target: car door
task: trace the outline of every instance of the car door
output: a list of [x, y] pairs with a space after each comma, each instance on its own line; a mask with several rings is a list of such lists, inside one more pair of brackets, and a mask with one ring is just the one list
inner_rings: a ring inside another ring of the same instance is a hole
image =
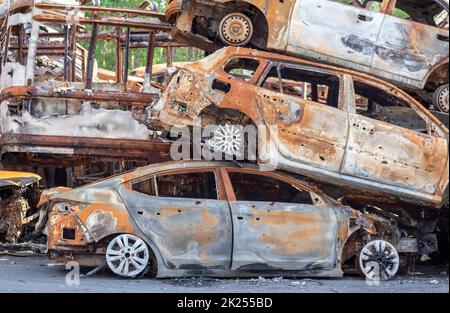
[[348, 116], [343, 104], [344, 97], [341, 93], [341, 81], [340, 76], [328, 71], [292, 64], [282, 64], [272, 63], [262, 76], [258, 86], [255, 90], [256, 100], [265, 124], [270, 126], [269, 131], [282, 158], [278, 163], [283, 166], [284, 160], [296, 163], [296, 167], [310, 166], [339, 173], [344, 156], [348, 132]]
[[[395, 190], [399, 187], [430, 195], [442, 195], [445, 186], [441, 183], [448, 182], [448, 172], [446, 168], [448, 160], [448, 139], [433, 135], [429, 126], [423, 118], [410, 105], [407, 98], [402, 98], [394, 89], [392, 93], [362, 79], [354, 78], [355, 109], [350, 114], [350, 130], [345, 160], [342, 173], [353, 176], [384, 184], [377, 187], [381, 190]], [[447, 171], [447, 179], [444, 178]]]
[[343, 66], [360, 70], [367, 70], [371, 66], [377, 40], [385, 14], [368, 10], [364, 8], [341, 3], [335, 0], [302, 0], [296, 2], [291, 19], [291, 23], [289, 27], [288, 46], [289, 51], [298, 55], [308, 57]]
[[[414, 20], [421, 16], [421, 14], [414, 15], [414, 11], [407, 11], [399, 10], [407, 4], [411, 7], [410, 1], [402, 0], [391, 0], [390, 10], [386, 15], [383, 21], [373, 60], [372, 67], [377, 70], [388, 73], [381, 76], [404, 84], [413, 85], [421, 89], [425, 83], [428, 75], [433, 67], [449, 56], [449, 30], [444, 28], [437, 27], [432, 18], [434, 25], [427, 24], [424, 20], [420, 22]], [[448, 8], [446, 13], [444, 8], [435, 4], [440, 10], [448, 15]], [[420, 7], [412, 9], [420, 12]], [[428, 7], [433, 7], [429, 3]], [[414, 16], [409, 16], [408, 12]], [[436, 21], [440, 16], [436, 16]]]
[[228, 269], [231, 261], [232, 231], [228, 202], [220, 194], [218, 186], [221, 182], [217, 180], [214, 170], [192, 171], [179, 171], [164, 173], [143, 177], [124, 184], [119, 188], [119, 192], [139, 228], [157, 247], [162, 255], [167, 267], [171, 269], [196, 269], [203, 268]]
[[337, 221], [333, 210], [326, 206], [314, 205], [311, 193], [291, 184], [275, 173], [252, 171], [245, 169], [230, 169], [223, 173], [225, 184], [230, 186], [228, 193], [232, 213], [233, 227], [233, 255], [232, 270], [268, 270], [272, 269], [291, 270], [331, 270], [335, 264], [336, 256]]

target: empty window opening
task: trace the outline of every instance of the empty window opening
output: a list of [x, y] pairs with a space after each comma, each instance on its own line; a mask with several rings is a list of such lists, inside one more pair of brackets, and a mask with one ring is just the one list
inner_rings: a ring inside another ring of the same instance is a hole
[[150, 196], [155, 196], [157, 195], [156, 190], [155, 179], [153, 176], [152, 178], [146, 179], [142, 181], [132, 184], [132, 190]]
[[[448, 14], [448, 9], [436, 0], [396, 0], [393, 6], [391, 3], [391, 9], [386, 13], [395, 17], [413, 21], [432, 26], [444, 28], [448, 28], [449, 19]], [[374, 12], [380, 12], [383, 7], [382, 1], [362, 0], [331, 0], [333, 1], [365, 9]]]
[[268, 73], [263, 83], [263, 87], [270, 90], [301, 98], [305, 100], [311, 101], [338, 108], [339, 102], [339, 77], [334, 75], [304, 70], [283, 65], [280, 67], [272, 67]]
[[427, 133], [427, 124], [407, 102], [383, 90], [361, 82], [356, 81], [354, 82], [355, 92], [356, 110], [358, 114], [377, 120], [423, 133]]
[[267, 176], [243, 173], [235, 173], [231, 172], [229, 175], [237, 201], [271, 202], [284, 203], [289, 203], [313, 205], [311, 194], [308, 192], [300, 190], [290, 184]]
[[448, 9], [446, 8], [436, 0], [424, 0], [420, 1], [402, 0], [397, 0], [395, 3], [395, 7], [393, 7], [392, 12], [388, 12], [388, 14], [401, 18], [428, 25], [436, 27], [448, 29], [449, 21]]
[[235, 58], [230, 61], [225, 67], [225, 72], [235, 77], [245, 81], [250, 81], [253, 76], [261, 63], [258, 60], [246, 58]]
[[157, 193], [159, 197], [185, 198], [198, 199], [218, 199], [215, 175], [212, 171], [208, 173], [192, 173], [168, 175], [157, 177]]
[[132, 190], [150, 196], [177, 198], [206, 199], [218, 199], [215, 175], [212, 171], [209, 173], [195, 173], [177, 174], [160, 176], [155, 178], [154, 176], [132, 184]]

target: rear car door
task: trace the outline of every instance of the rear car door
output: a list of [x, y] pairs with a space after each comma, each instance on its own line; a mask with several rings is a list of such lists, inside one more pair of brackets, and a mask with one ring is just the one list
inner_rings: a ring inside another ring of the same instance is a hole
[[335, 263], [336, 255], [337, 221], [332, 208], [315, 206], [311, 193], [289, 183], [272, 173], [253, 172], [242, 169], [237, 170], [229, 169], [227, 174], [223, 174], [225, 183], [232, 187], [229, 196], [232, 213], [234, 237], [233, 244], [233, 258], [232, 269], [239, 270], [268, 270], [272, 269], [289, 270], [332, 270]]
[[300, 164], [339, 173], [344, 156], [348, 132], [348, 115], [344, 108], [340, 76], [328, 71], [291, 64], [284, 64], [272, 63], [260, 80], [259, 87], [255, 87], [255, 96], [266, 125], [270, 126], [269, 131], [281, 156], [287, 160]]
[[171, 269], [195, 269], [204, 268], [225, 269], [229, 268], [231, 260], [232, 230], [229, 207], [226, 200], [221, 200], [218, 187], [221, 182], [217, 180], [215, 170], [202, 170], [200, 171], [178, 171], [147, 176], [124, 184], [119, 188], [119, 192], [131, 214], [142, 232], [157, 246], [163, 257], [167, 267]]
[[[449, 56], [448, 5], [446, 10], [432, 0], [419, 1], [413, 6], [410, 0], [391, 0], [391, 8], [384, 19], [377, 42], [377, 47], [374, 55], [372, 67], [377, 70], [388, 72], [392, 75], [401, 76], [404, 83], [415, 84], [418, 88], [422, 88], [431, 69], [443, 60]], [[447, 18], [447, 28], [444, 26]]]
[[371, 66], [377, 40], [384, 17], [383, 13], [371, 11], [361, 7], [353, 6], [334, 0], [302, 0], [296, 2], [289, 29], [288, 44], [288, 51], [300, 55], [347, 67], [359, 69]]

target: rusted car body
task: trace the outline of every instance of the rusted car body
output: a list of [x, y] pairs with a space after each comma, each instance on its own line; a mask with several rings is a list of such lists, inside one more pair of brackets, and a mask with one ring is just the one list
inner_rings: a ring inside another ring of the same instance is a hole
[[202, 123], [217, 125], [231, 124], [244, 126], [253, 125], [269, 134], [260, 138], [257, 159], [262, 165], [276, 159], [278, 168], [303, 175], [319, 182], [339, 186], [367, 199], [383, 199], [423, 206], [438, 208], [448, 202], [448, 181], [449, 174], [448, 129], [414, 99], [393, 85], [360, 73], [275, 54], [242, 48], [228, 47], [198, 62], [181, 67], [173, 76], [161, 100], [152, 110], [151, 118], [157, 119], [166, 129], [193, 125], [196, 118], [202, 118]]
[[18, 172], [0, 171], [0, 242], [17, 243], [23, 237], [25, 228], [31, 223], [36, 221], [39, 215], [36, 209], [40, 194], [39, 189], [39, 180], [41, 179], [37, 174]]
[[[72, 187], [151, 163], [168, 160], [170, 144], [158, 139], [142, 118], [146, 107], [159, 98], [162, 89], [162, 85], [152, 83], [153, 58], [155, 47], [167, 49], [167, 64], [172, 65], [172, 49], [184, 45], [171, 40], [169, 33], [173, 27], [164, 22], [164, 14], [144, 8], [134, 9], [109, 8], [82, 4], [72, 0], [36, 2], [28, 0], [7, 2], [0, 18], [1, 27], [0, 100], [0, 165], [2, 169], [38, 172], [43, 178], [43, 185], [48, 188], [62, 185]], [[116, 67], [114, 71], [99, 69], [95, 56], [96, 46], [111, 41], [116, 51]], [[147, 49], [146, 67], [142, 78], [135, 78], [130, 73], [131, 49]]]
[[[171, 0], [167, 7], [166, 18], [181, 31], [194, 33], [227, 45], [244, 46], [251, 44], [259, 48], [307, 58], [349, 68], [376, 76], [412, 91], [426, 90], [417, 94], [425, 104], [433, 103], [435, 108], [448, 113], [448, 78], [449, 44], [448, 15], [449, 5], [447, 0], [386, 0], [375, 2], [380, 4], [377, 11], [370, 10], [375, 1], [348, 1], [348, 4], [333, 0], [288, 0], [284, 1], [246, 0], [239, 1], [223, 0]], [[408, 19], [393, 15], [396, 10], [402, 10]]]
[[[153, 66], [152, 77], [154, 82], [159, 84], [163, 87], [165, 83], [165, 79], [168, 73], [168, 69], [175, 67], [181, 66], [181, 65], [189, 63], [190, 62], [176, 62], [170, 65], [166, 64], [157, 64]], [[146, 68], [145, 67], [141, 67], [133, 70], [130, 74], [136, 77], [143, 79], [145, 76], [145, 72]]]
[[[138, 274], [130, 263], [143, 261], [144, 257], [134, 259], [135, 248], [141, 252], [146, 249], [140, 240], [144, 241], [149, 250], [146, 260], [150, 261], [150, 267], [157, 277], [198, 276], [231, 276], [280, 275], [336, 277], [343, 275], [342, 265], [358, 254], [362, 247], [373, 238], [383, 239], [394, 245], [399, 252], [417, 252], [417, 242], [400, 234], [398, 227], [388, 220], [374, 215], [361, 213], [339, 204], [314, 187], [283, 173], [262, 171], [251, 165], [238, 166], [228, 162], [182, 161], [150, 166], [66, 192], [52, 192], [45, 200], [49, 208], [48, 225], [48, 251], [50, 258], [65, 262], [76, 261], [85, 266], [108, 266], [117, 274], [128, 277], [133, 273]], [[125, 239], [119, 242], [122, 252], [109, 249], [116, 238]], [[119, 271], [108, 263], [116, 260], [127, 263]]]

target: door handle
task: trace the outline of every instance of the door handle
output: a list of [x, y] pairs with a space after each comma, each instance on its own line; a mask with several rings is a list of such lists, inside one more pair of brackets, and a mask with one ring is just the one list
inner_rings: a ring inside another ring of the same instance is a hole
[[374, 19], [373, 18], [372, 16], [368, 16], [363, 14], [359, 14], [358, 17], [359, 20], [362, 21], [366, 22], [370, 22]]
[[447, 35], [438, 34], [437, 37], [438, 40], [446, 42], [449, 42], [449, 36]]

